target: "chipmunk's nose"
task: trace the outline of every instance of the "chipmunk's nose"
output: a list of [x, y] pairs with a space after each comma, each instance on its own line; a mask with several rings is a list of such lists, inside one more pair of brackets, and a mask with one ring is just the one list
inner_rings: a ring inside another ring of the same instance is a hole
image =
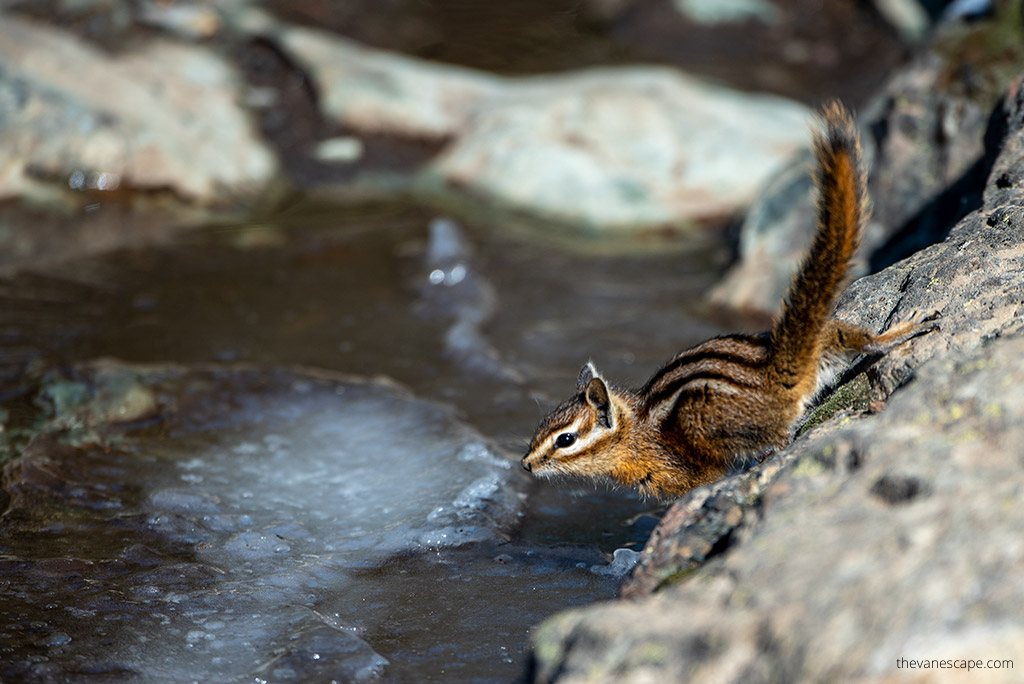
[[529, 454], [527, 454], [521, 459], [521, 464], [524, 469], [529, 472], [532, 472], [532, 465], [528, 461]]

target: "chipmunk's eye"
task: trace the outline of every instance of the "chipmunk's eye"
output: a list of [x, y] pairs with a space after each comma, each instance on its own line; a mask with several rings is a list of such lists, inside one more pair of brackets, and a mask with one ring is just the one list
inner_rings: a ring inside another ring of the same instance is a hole
[[559, 435], [556, 439], [556, 448], [565, 448], [574, 444], [577, 438], [576, 433], [567, 432]]

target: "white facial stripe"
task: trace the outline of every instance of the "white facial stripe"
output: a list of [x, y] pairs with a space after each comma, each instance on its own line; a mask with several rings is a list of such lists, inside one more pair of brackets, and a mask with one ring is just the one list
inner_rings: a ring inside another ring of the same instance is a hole
[[[591, 430], [589, 434], [584, 437], [579, 434], [587, 423], [586, 416], [582, 416], [569, 425], [551, 434], [544, 442], [545, 451], [552, 451], [558, 456], [562, 456], [579, 452], [584, 450], [596, 441], [601, 438], [601, 431], [597, 430]], [[555, 443], [559, 435], [566, 432], [573, 432], [577, 435], [577, 439], [570, 446], [558, 447]]]
[[601, 437], [601, 432], [597, 429], [593, 429], [584, 439], [578, 439], [572, 446], [558, 451], [566, 455], [572, 454], [586, 449]]

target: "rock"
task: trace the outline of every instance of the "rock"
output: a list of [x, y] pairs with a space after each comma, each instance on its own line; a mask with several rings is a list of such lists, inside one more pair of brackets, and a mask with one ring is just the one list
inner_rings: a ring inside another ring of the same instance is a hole
[[995, 9], [993, 0], [951, 0], [942, 10], [943, 18], [974, 19], [990, 16], [994, 15]]
[[[859, 274], [884, 267], [944, 237], [957, 220], [976, 207], [993, 158], [985, 149], [985, 138], [991, 112], [1016, 71], [1007, 72], [1008, 65], [1018, 70], [1024, 65], [1024, 50], [1004, 45], [1003, 34], [1021, 35], [1004, 20], [966, 28], [954, 23], [941, 31], [929, 49], [892, 77], [879, 95], [863, 110], [861, 120], [866, 162], [870, 170], [868, 188], [874, 211], [865, 232]], [[710, 295], [716, 304], [744, 310], [775, 311], [814, 228], [813, 188], [806, 171], [806, 158], [799, 158], [772, 182], [754, 203], [743, 224], [739, 248], [740, 260]]]
[[613, 558], [610, 563], [603, 565], [595, 565], [591, 566], [590, 571], [596, 574], [621, 578], [630, 572], [635, 566], [639, 559], [640, 554], [628, 548], [619, 548], [614, 551]]
[[349, 163], [357, 161], [363, 154], [364, 150], [362, 142], [358, 138], [348, 137], [338, 137], [323, 141], [317, 145], [313, 155], [316, 160], [337, 163]]
[[783, 453], [752, 468], [741, 476], [735, 476], [692, 492], [671, 507], [653, 532], [632, 575], [624, 585], [621, 593], [624, 598], [634, 598], [652, 593], [667, 585], [680, 581], [705, 562], [727, 548], [733, 533], [743, 519], [744, 513], [751, 503], [757, 501], [764, 487], [771, 483], [788, 462]]
[[803, 151], [788, 163], [766, 184], [745, 215], [739, 233], [738, 260], [708, 294], [713, 305], [743, 311], [775, 312], [806, 250], [814, 227], [815, 191], [810, 171], [813, 161], [809, 151]]
[[[914, 369], [935, 356], [969, 352], [991, 340], [1024, 332], [1024, 304], [1020, 296], [1020, 275], [1024, 265], [1024, 211], [1021, 206], [1024, 149], [1018, 133], [1024, 129], [1024, 90], [1016, 88], [1004, 114], [1007, 122], [1001, 149], [984, 190], [984, 206], [959, 223], [945, 240], [880, 273], [857, 280], [845, 291], [837, 308], [837, 317], [877, 329], [885, 327], [879, 321], [899, 321], [917, 312], [941, 311], [941, 333], [924, 336], [874, 363], [869, 369], [877, 398], [884, 398], [913, 376]], [[721, 544], [736, 526], [723, 518], [731, 514], [731, 503], [749, 504], [782, 467], [793, 461], [788, 451], [741, 476], [721, 482], [709, 491], [694, 492], [669, 512], [664, 526], [655, 532], [655, 542], [659, 536], [674, 537], [670, 543], [655, 549], [661, 560], [646, 557], [625, 594], [651, 591], [667, 576], [694, 568], [707, 557], [701, 551]], [[685, 541], [696, 534], [697, 543]]]
[[112, 361], [97, 362], [91, 382], [69, 381], [54, 375], [46, 385], [43, 394], [53, 398], [55, 421], [63, 426], [72, 427], [98, 428], [141, 421], [155, 417], [160, 409], [156, 395], [139, 374]]
[[244, 27], [271, 40], [307, 71], [320, 92], [322, 113], [347, 127], [367, 133], [450, 139], [446, 147], [421, 173], [415, 185], [421, 193], [461, 203], [477, 200], [538, 215], [550, 220], [601, 228], [657, 229], [726, 218], [750, 200], [763, 182], [778, 170], [788, 155], [807, 144], [806, 108], [782, 98], [735, 92], [662, 67], [590, 69], [574, 73], [524, 78], [503, 78], [476, 71], [382, 53], [318, 31], [285, 25], [261, 14], [248, 13]]
[[890, 391], [910, 377], [914, 368], [933, 356], [970, 351], [992, 339], [1024, 333], [1024, 300], [1021, 296], [1021, 273], [1024, 269], [1024, 183], [1020, 182], [1024, 165], [1024, 146], [1019, 141], [1024, 128], [1024, 89], [1016, 87], [995, 117], [1003, 136], [981, 195], [980, 207], [960, 221], [943, 240], [878, 273], [854, 282], [841, 297], [837, 316], [868, 326], [873, 321], [898, 321], [916, 312], [940, 311], [942, 334], [926, 336], [876, 363], [876, 378]]
[[454, 136], [468, 123], [479, 104], [499, 91], [502, 79], [476, 70], [438, 64], [377, 50], [325, 32], [289, 25], [259, 11], [244, 11], [236, 19], [240, 28], [271, 40], [308, 73], [319, 94], [319, 105], [324, 116], [364, 133], [390, 133], [396, 135], [433, 138]]
[[818, 0], [570, 0], [510, 5], [493, 3], [455, 4], [448, 2], [426, 3], [410, 0], [349, 0], [344, 3], [265, 1], [259, 6], [283, 20], [322, 30], [377, 48], [500, 74], [517, 75], [566, 72], [602, 64], [659, 64], [675, 66], [744, 92], [770, 92], [811, 104], [833, 96], [857, 103], [905, 59], [906, 46], [870, 2], [839, 0], [823, 4]]
[[[1002, 150], [993, 165], [989, 182], [985, 188], [981, 204], [986, 212], [991, 212], [1003, 206], [1019, 206], [1021, 202], [1021, 193], [1024, 188], [1024, 143], [1020, 136], [1006, 133], [1002, 141]], [[1005, 127], [1010, 133], [1024, 131], [1024, 73], [1011, 84]], [[987, 222], [990, 227], [1001, 221], [1006, 222], [1004, 218]]]
[[189, 2], [182, 2], [171, 5], [150, 0], [141, 3], [138, 9], [138, 21], [144, 25], [149, 25], [191, 40], [208, 39], [217, 34], [221, 27], [220, 17], [213, 8]]
[[[204, 205], [228, 206], [233, 202], [256, 199], [277, 173], [276, 159], [259, 139], [237, 102], [240, 85], [231, 67], [204, 48], [153, 40], [140, 50], [110, 57], [69, 34], [5, 14], [0, 21], [0, 198], [28, 196], [37, 198], [74, 197], [76, 192], [103, 193], [128, 190], [171, 191], [188, 201]], [[196, 116], [197, 104], [202, 106], [202, 116]]]
[[[899, 658], [998, 661], [1024, 657], [1024, 586], [1012, 579], [1024, 571], [1024, 546], [1018, 541], [1024, 510], [1012, 503], [1021, 498], [1019, 444], [1024, 437], [1024, 297], [1024, 204], [1017, 172], [1024, 166], [1024, 90], [1016, 89], [1007, 103], [1005, 139], [984, 189], [983, 206], [960, 222], [944, 241], [851, 286], [839, 304], [839, 316], [881, 328], [916, 311], [942, 311], [941, 331], [927, 334], [866, 367], [877, 397], [891, 397], [881, 413], [843, 412], [749, 472], [690, 493], [674, 505], [652, 537], [623, 595], [636, 600], [564, 613], [544, 623], [534, 634], [535, 681], [640, 681], [895, 680], [919, 674], [897, 665]], [[1008, 671], [987, 673], [995, 681], [1013, 681]]]
[[[899, 679], [898, 659], [1010, 659], [1020, 662], [1024, 640], [1024, 585], [1014, 580], [1024, 569], [1024, 546], [1018, 541], [1024, 510], [1013, 504], [1022, 494], [1016, 445], [1024, 438], [1024, 338], [1017, 337], [988, 344], [954, 362], [940, 359], [922, 369], [920, 378], [892, 401], [885, 414], [857, 422], [828, 439], [800, 444], [801, 466], [786, 471], [762, 496], [761, 517], [753, 513], [735, 533], [728, 553], [696, 575], [648, 598], [563, 614], [544, 624], [535, 635], [536, 681], [795, 681]], [[985, 673], [995, 681], [1014, 681], [1013, 671]]]
[[600, 228], [654, 229], [703, 221], [722, 221], [751, 200], [763, 182], [779, 169], [787, 155], [808, 144], [807, 113], [801, 105], [771, 96], [745, 94], [711, 85], [673, 70], [650, 67], [593, 69], [573, 74], [530, 78], [511, 83], [502, 96], [484, 104], [467, 129], [425, 171], [419, 188], [446, 195], [455, 190], [487, 198], [512, 208], [527, 210], [555, 221]]

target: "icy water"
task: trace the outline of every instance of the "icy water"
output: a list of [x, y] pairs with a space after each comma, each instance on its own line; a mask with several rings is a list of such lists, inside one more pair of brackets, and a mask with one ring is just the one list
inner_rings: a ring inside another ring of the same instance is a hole
[[[106, 449], [35, 444], [8, 469], [6, 488], [12, 499], [5, 515], [2, 603], [3, 678], [47, 679], [89, 674], [166, 681], [291, 681], [364, 679], [386, 671], [388, 659], [361, 637], [368, 628], [380, 629], [412, 595], [424, 593], [422, 572], [413, 574], [405, 589], [387, 580], [386, 564], [429, 548], [431, 562], [447, 574], [444, 552], [473, 542], [478, 551], [460, 564], [448, 600], [461, 607], [484, 598], [466, 596], [466, 575], [494, 575], [486, 565], [508, 564], [506, 588], [522, 593], [521, 584], [551, 575], [549, 586], [519, 607], [543, 616], [539, 596], [593, 589], [588, 569], [573, 566], [589, 557], [583, 548], [553, 562], [549, 553], [513, 558], [503, 549], [521, 513], [524, 478], [446, 410], [385, 385], [280, 371], [133, 369], [118, 366], [78, 372], [91, 386], [123, 385], [126, 376], [164, 396], [163, 405], [177, 414]], [[439, 667], [480, 665], [474, 676], [488, 676], [502, 656], [497, 643], [489, 659], [425, 631], [416, 647], [430, 643]], [[421, 630], [433, 621], [427, 599], [417, 613]], [[507, 637], [502, 642], [508, 661], [518, 645]], [[604, 565], [600, 554], [590, 552], [590, 563]], [[469, 621], [478, 629], [486, 620]]]
[[[8, 425], [25, 424], [39, 404], [58, 406], [61, 416], [3, 472], [7, 504], [0, 522], [0, 649], [4, 680], [177, 681], [513, 680], [523, 675], [529, 627], [561, 609], [613, 597], [620, 578], [608, 564], [616, 548], [641, 546], [659, 512], [628, 494], [570, 484], [537, 484], [515, 462], [541, 413], [570, 390], [579, 365], [591, 357], [615, 380], [636, 383], [674, 351], [719, 331], [694, 315], [702, 292], [717, 275], [716, 252], [582, 240], [567, 241], [491, 226], [460, 226], [413, 207], [369, 207], [341, 212], [308, 207], [260, 225], [211, 227], [164, 247], [122, 251], [33, 274], [21, 273], [3, 283], [6, 374], [17, 378], [19, 363], [57, 369], [35, 384], [24, 379], [3, 396]], [[113, 356], [117, 362], [81, 362]]]

